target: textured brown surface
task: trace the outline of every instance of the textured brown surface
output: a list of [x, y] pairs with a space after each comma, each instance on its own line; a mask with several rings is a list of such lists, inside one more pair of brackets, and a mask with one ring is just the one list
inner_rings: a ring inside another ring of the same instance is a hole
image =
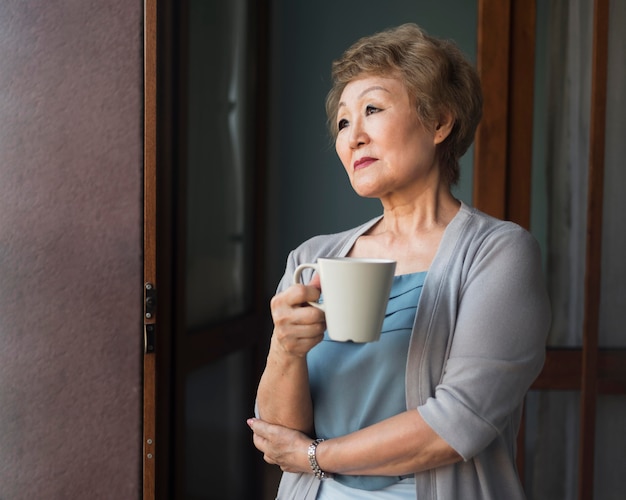
[[121, 0], [7, 0], [0, 2], [0, 266], [0, 499], [139, 499], [141, 451], [141, 192], [142, 2]]

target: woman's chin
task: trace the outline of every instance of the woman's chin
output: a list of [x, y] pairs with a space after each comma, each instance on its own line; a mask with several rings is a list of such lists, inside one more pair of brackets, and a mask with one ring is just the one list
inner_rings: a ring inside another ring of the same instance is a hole
[[358, 196], [365, 198], [380, 198], [382, 192], [381, 185], [372, 183], [359, 181], [355, 181], [351, 183], [353, 189]]

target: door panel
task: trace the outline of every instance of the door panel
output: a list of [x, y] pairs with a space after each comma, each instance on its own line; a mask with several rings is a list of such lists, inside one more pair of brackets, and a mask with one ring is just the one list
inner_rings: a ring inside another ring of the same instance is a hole
[[184, 22], [186, 26], [187, 62], [185, 87], [187, 92], [185, 137], [181, 139], [186, 150], [185, 158], [186, 238], [185, 271], [186, 323], [188, 330], [202, 329], [205, 325], [244, 315], [251, 310], [253, 291], [251, 286], [253, 241], [252, 214], [253, 199], [251, 195], [254, 156], [251, 123], [254, 102], [250, 93], [249, 34], [247, 0], [215, 1], [189, 0]]
[[252, 351], [241, 349], [188, 373], [185, 379], [184, 446], [185, 479], [184, 499], [245, 499], [256, 498], [260, 488], [258, 483], [254, 484], [249, 450], [251, 438], [244, 421], [251, 416], [250, 400], [241, 396], [250, 393], [249, 384], [253, 376]]
[[158, 310], [145, 315], [146, 329], [156, 332], [145, 357], [144, 419], [146, 451], [145, 458], [144, 499], [252, 499], [262, 490], [258, 456], [244, 420], [253, 414], [254, 393], [269, 330], [266, 301], [262, 292], [263, 270], [265, 128], [264, 124], [265, 88], [266, 3], [247, 0], [200, 1], [146, 0], [146, 263], [146, 281], [158, 296]]

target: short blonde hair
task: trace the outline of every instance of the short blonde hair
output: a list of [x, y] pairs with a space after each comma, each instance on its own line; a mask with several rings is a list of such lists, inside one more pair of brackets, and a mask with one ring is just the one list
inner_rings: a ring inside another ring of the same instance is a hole
[[467, 60], [454, 42], [430, 36], [417, 25], [409, 23], [362, 38], [352, 45], [332, 66], [332, 87], [326, 99], [326, 109], [331, 135], [336, 138], [338, 132], [337, 115], [340, 98], [345, 86], [352, 81], [366, 75], [399, 77], [404, 84], [421, 122], [430, 130], [445, 114], [450, 114], [455, 122], [450, 134], [436, 149], [444, 179], [451, 185], [456, 184], [459, 178], [459, 160], [473, 142], [476, 129], [482, 116], [482, 92], [477, 71]]

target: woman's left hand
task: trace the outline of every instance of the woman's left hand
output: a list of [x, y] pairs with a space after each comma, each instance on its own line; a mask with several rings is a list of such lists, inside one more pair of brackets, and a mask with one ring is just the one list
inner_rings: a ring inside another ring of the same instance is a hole
[[298, 431], [278, 425], [268, 423], [258, 418], [251, 418], [246, 421], [254, 433], [253, 441], [256, 448], [264, 454], [264, 459], [267, 463], [277, 465], [285, 472], [299, 472], [312, 473], [308, 459], [308, 448], [313, 439]]

